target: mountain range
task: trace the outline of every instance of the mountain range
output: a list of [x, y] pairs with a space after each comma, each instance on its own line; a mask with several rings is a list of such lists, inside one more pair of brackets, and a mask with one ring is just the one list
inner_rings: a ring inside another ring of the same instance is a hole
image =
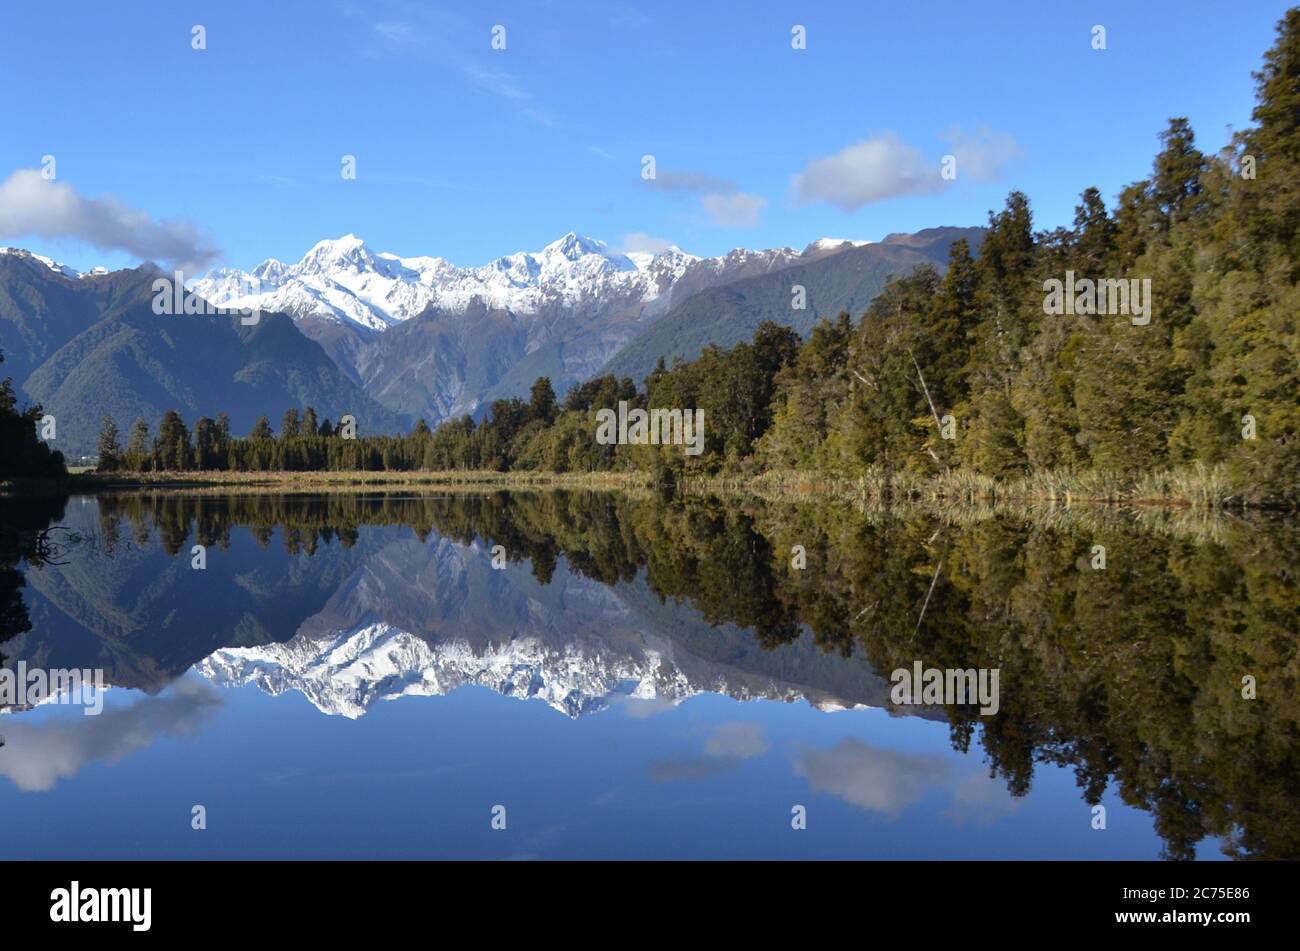
[[[805, 334], [822, 317], [864, 310], [890, 277], [929, 263], [942, 269], [952, 242], [964, 237], [977, 246], [982, 228], [937, 228], [874, 242], [822, 239], [803, 249], [740, 250], [704, 259], [672, 246], [656, 254], [615, 251], [603, 242], [570, 232], [536, 252], [507, 255], [478, 268], [461, 268], [440, 257], [403, 257], [373, 250], [354, 234], [320, 242], [294, 265], [271, 259], [249, 271], [218, 269], [191, 284], [191, 289], [216, 307], [259, 309], [264, 318], [250, 327], [227, 315], [159, 317], [150, 308], [157, 267], [82, 273], [45, 257], [14, 249], [0, 249], [0, 349], [6, 357], [3, 372], [58, 420], [58, 447], [71, 457], [93, 453], [102, 414], [112, 414], [124, 432], [138, 415], [155, 427], [165, 409], [179, 409], [187, 419], [227, 412], [234, 432], [245, 433], [262, 413], [275, 422], [286, 407], [313, 405], [321, 417], [356, 416], [362, 432], [404, 430], [421, 418], [431, 425], [464, 414], [483, 415], [494, 399], [525, 395], [537, 376], [548, 376], [560, 396], [573, 384], [607, 372], [640, 381], [661, 357], [691, 359], [709, 342], [726, 347], [750, 338], [758, 324], [769, 319]], [[794, 285], [804, 287], [805, 307], [792, 307]]]

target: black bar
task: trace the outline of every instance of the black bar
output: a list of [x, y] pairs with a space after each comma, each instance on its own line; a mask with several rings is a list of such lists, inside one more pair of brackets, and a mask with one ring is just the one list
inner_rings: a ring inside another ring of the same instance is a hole
[[[1065, 863], [1015, 862], [765, 863], [115, 862], [8, 863], [5, 903], [13, 933], [93, 937], [103, 934], [249, 938], [254, 933], [333, 938], [354, 934], [378, 942], [430, 925], [442, 936], [481, 930], [484, 940], [502, 940], [514, 930], [518, 939], [538, 940], [544, 932], [563, 940], [606, 940], [631, 928], [656, 933], [659, 937], [699, 935], [693, 921], [733, 936], [752, 931], [760, 938], [787, 927], [807, 938], [848, 928], [864, 937], [934, 938], [1009, 935], [1028, 925], [1025, 938], [1052, 941], [1099, 933], [1168, 936], [1179, 942], [1198, 935], [1220, 942], [1287, 926], [1295, 914], [1293, 867], [1283, 863]], [[87, 889], [150, 889], [149, 931], [135, 931], [132, 922], [52, 922], [53, 893], [76, 881], [83, 897]], [[1153, 921], [1119, 920], [1125, 914], [1153, 915]], [[1222, 915], [1245, 916], [1244, 920], [1219, 920]]]

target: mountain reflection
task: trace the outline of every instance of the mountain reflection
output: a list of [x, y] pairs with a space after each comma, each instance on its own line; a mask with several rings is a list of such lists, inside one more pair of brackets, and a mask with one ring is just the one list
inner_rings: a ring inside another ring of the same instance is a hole
[[[998, 782], [856, 741], [801, 753], [795, 767], [813, 786], [873, 811], [892, 816], [930, 787], [946, 790], [955, 812], [1006, 814], [1029, 789], [1038, 762], [1071, 767], [1089, 805], [1115, 785], [1125, 802], [1151, 811], [1169, 857], [1190, 857], [1205, 836], [1219, 837], [1232, 857], [1299, 857], [1296, 523], [1152, 511], [1134, 515], [1104, 509], [874, 511], [833, 504], [553, 491], [478, 495], [123, 493], [55, 504], [0, 504], [0, 635], [8, 660], [49, 667], [101, 667], [109, 684], [157, 693], [192, 668], [217, 685], [255, 684], [271, 693], [301, 691], [323, 712], [356, 718], [385, 698], [446, 693], [468, 683], [544, 702], [574, 718], [623, 703], [670, 704], [702, 692], [808, 701], [824, 709], [890, 705], [888, 673], [898, 667], [1000, 668], [1002, 704], [993, 718], [968, 707], [892, 710], [946, 720], [955, 749], [980, 748]], [[765, 742], [739, 728], [714, 738], [699, 757], [655, 763], [652, 777], [666, 781], [734, 769]], [[41, 565], [39, 532], [58, 523], [82, 540], [56, 565]], [[206, 546], [206, 569], [191, 568], [193, 545]], [[1105, 570], [1090, 567], [1095, 544], [1106, 547]], [[1257, 699], [1242, 699], [1247, 675], [1259, 685]], [[791, 564], [794, 545], [806, 550], [806, 569]], [[493, 568], [493, 546], [504, 548], [504, 568]]]

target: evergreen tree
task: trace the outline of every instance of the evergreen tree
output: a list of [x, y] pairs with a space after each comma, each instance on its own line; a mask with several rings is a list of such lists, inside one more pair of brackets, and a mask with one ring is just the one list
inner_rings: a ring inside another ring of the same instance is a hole
[[[0, 379], [0, 479], [25, 476], [46, 477], [60, 477], [66, 472], [62, 452], [51, 451], [47, 443], [37, 436], [37, 426], [43, 414], [42, 406], [33, 403], [24, 410], [18, 410], [16, 397], [11, 378]], [[0, 353], [0, 364], [5, 359]]]
[[133, 471], [148, 471], [151, 467], [151, 439], [149, 425], [143, 417], [137, 417], [133, 425], [127, 451], [127, 460], [129, 468]]
[[538, 377], [531, 388], [529, 408], [529, 417], [534, 420], [540, 420], [548, 424], [553, 421], [558, 410], [557, 399], [549, 377]]
[[98, 441], [98, 450], [97, 470], [107, 472], [121, 468], [123, 461], [118, 428], [110, 415], [105, 415], [102, 420], [101, 430]]
[[154, 456], [157, 469], [182, 471], [189, 467], [191, 453], [189, 432], [178, 412], [174, 410], [168, 410], [164, 414], [154, 446]]

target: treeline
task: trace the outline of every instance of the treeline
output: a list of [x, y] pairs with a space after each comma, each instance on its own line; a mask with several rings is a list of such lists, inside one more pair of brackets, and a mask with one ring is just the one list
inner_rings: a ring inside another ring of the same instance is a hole
[[[337, 426], [327, 419], [319, 420], [313, 407], [300, 413], [295, 407], [284, 412], [278, 435], [265, 416], [259, 418], [247, 436], [239, 437], [231, 434], [228, 416], [200, 417], [191, 430], [177, 411], [166, 411], [155, 436], [144, 418], [136, 418], [124, 449], [118, 426], [112, 416], [104, 416], [98, 444], [98, 470], [103, 472], [200, 471], [290, 471], [420, 469], [421, 457], [413, 454], [413, 440], [406, 437], [383, 437], [353, 438], [352, 423], [345, 419]], [[428, 435], [427, 426], [416, 432]]]
[[[656, 368], [640, 387], [608, 375], [576, 387], [558, 404], [549, 379], [538, 379], [528, 400], [498, 399], [482, 423], [467, 416], [402, 436], [344, 438], [288, 414], [277, 438], [263, 420], [249, 437], [232, 440], [220, 421], [199, 421], [191, 445], [177, 416], [170, 413], [152, 447], [139, 421], [124, 454], [110, 437], [100, 449], [108, 468], [348, 469], [641, 470], [669, 480], [682, 474], [800, 469], [840, 477], [967, 472], [1002, 479], [1043, 472], [1139, 474], [1210, 467], [1241, 501], [1300, 502], [1300, 350], [1296, 327], [1300, 294], [1300, 10], [1291, 10], [1257, 77], [1256, 127], [1241, 133], [1217, 156], [1200, 152], [1187, 119], [1171, 119], [1149, 177], [1125, 188], [1111, 210], [1095, 187], [1083, 191], [1071, 227], [1035, 232], [1027, 196], [1015, 191], [990, 219], [977, 259], [965, 241], [954, 242], [945, 274], [927, 266], [890, 282], [859, 321], [844, 313], [815, 327], [807, 341], [769, 321], [750, 342], [725, 350], [710, 346], [694, 361]], [[704, 409], [704, 452], [688, 456], [681, 445], [601, 445], [595, 414], [624, 400], [633, 408]], [[1069, 301], [1051, 300], [1052, 281], [1068, 287]]]
[[[104, 416], [98, 446], [98, 471], [224, 471], [247, 472], [282, 471], [391, 471], [530, 468], [595, 469], [612, 467], [613, 453], [595, 445], [590, 428], [582, 431], [589, 449], [582, 464], [572, 467], [547, 457], [540, 466], [521, 462], [519, 447], [543, 435], [553, 438], [556, 421], [589, 392], [590, 386], [574, 388], [564, 406], [558, 403], [549, 379], [541, 378], [533, 386], [530, 402], [515, 398], [493, 402], [490, 418], [478, 424], [468, 415], [431, 430], [422, 419], [408, 435], [359, 435], [356, 422], [345, 417], [338, 425], [317, 418], [314, 408], [285, 410], [277, 433], [265, 416], [261, 416], [247, 436], [233, 436], [227, 415], [198, 418], [191, 430], [177, 411], [166, 412], [155, 435], [144, 418], [135, 419], [125, 448], [115, 419]], [[629, 379], [609, 391], [615, 399], [635, 396], [635, 388]]]
[[[66, 475], [64, 458], [61, 452], [51, 450], [46, 442], [37, 437], [38, 428], [44, 410], [38, 403], [19, 410], [12, 379], [3, 377], [0, 381], [0, 480], [18, 477], [48, 477]], [[5, 361], [0, 352], [0, 364]]]

